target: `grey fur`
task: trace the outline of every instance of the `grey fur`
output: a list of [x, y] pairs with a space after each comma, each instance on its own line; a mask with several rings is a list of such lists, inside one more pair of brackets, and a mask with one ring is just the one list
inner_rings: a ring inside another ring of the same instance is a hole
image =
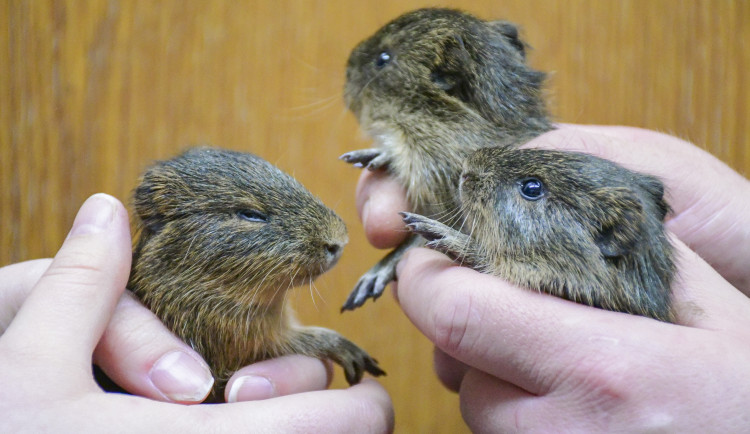
[[[350, 152], [340, 157], [345, 161], [373, 170], [384, 169], [405, 187], [408, 200], [416, 212], [450, 223], [447, 219], [457, 208], [456, 192], [463, 161], [474, 150], [490, 146], [515, 146], [551, 129], [542, 95], [543, 73], [531, 69], [525, 62], [526, 46], [519, 38], [516, 26], [504, 21], [484, 21], [462, 12], [449, 9], [421, 9], [403, 15], [387, 24], [353, 50], [348, 61], [345, 100], [365, 131], [377, 141], [378, 148]], [[403, 252], [420, 241], [411, 239], [390, 254], [361, 278], [341, 310], [358, 308], [369, 298], [377, 298], [394, 275], [395, 265]]]
[[[404, 214], [405, 221], [411, 230], [427, 238], [427, 246], [447, 254], [458, 262], [484, 272], [502, 277], [516, 284], [596, 307], [645, 316], [669, 322], [675, 319], [671, 304], [671, 286], [675, 272], [673, 247], [665, 233], [663, 222], [669, 208], [663, 197], [664, 191], [661, 181], [653, 177], [628, 170], [614, 163], [586, 154], [536, 149], [486, 148], [474, 153], [466, 162], [459, 187], [463, 232], [416, 214]], [[538, 199], [528, 200], [520, 192], [525, 181], [542, 182], [544, 192]]]

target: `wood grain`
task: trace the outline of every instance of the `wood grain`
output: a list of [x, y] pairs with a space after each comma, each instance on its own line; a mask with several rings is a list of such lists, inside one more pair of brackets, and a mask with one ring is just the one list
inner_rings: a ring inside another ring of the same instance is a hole
[[[456, 395], [443, 390], [432, 373], [431, 345], [414, 330], [389, 296], [356, 312], [340, 315], [337, 310], [359, 275], [383, 254], [367, 245], [352, 201], [358, 172], [335, 159], [343, 152], [368, 145], [342, 103], [344, 65], [350, 48], [392, 17], [417, 7], [452, 3], [392, 0], [366, 1], [88, 1], [9, 1], [0, 4], [0, 264], [53, 255], [86, 196], [102, 190], [127, 201], [140, 171], [153, 160], [168, 157], [187, 146], [201, 143], [254, 152], [287, 170], [339, 212], [349, 225], [351, 241], [340, 264], [311, 289], [301, 288], [292, 298], [304, 322], [338, 329], [375, 355], [390, 374], [382, 381], [393, 397], [399, 432], [465, 432]], [[702, 146], [745, 175], [750, 169], [748, 138], [750, 87], [743, 83], [750, 64], [750, 3], [741, 1], [608, 1], [460, 1], [460, 6], [485, 18], [504, 18], [521, 24], [525, 38], [533, 47], [530, 58], [535, 67], [549, 72], [550, 107], [557, 120], [567, 122], [635, 125], [675, 134]]]

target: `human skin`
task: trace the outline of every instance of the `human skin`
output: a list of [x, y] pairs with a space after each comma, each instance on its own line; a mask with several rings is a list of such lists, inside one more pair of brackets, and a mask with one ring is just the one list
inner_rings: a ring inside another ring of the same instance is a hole
[[[98, 194], [84, 203], [65, 242], [53, 260], [27, 262], [0, 269], [0, 374], [0, 432], [45, 431], [103, 432], [116, 425], [119, 430], [137, 432], [166, 431], [272, 431], [389, 432], [393, 425], [392, 404], [386, 392], [377, 382], [370, 380], [344, 390], [324, 390], [330, 382], [330, 367], [314, 359], [296, 356], [261, 362], [241, 369], [230, 381], [228, 392], [236, 403], [205, 406], [189, 406], [176, 404], [198, 402], [201, 398], [181, 399], [202, 388], [208, 392], [200, 373], [205, 364], [191, 349], [176, 338], [125, 290], [130, 267], [131, 245], [127, 213], [120, 202], [109, 196]], [[121, 379], [133, 395], [105, 393], [94, 382], [91, 371], [92, 356], [113, 377]], [[159, 372], [154, 381], [154, 365], [176, 351], [178, 355]], [[176, 373], [167, 372], [176, 367]]]
[[[656, 175], [664, 181], [673, 212], [666, 224], [676, 245], [678, 274], [673, 290], [678, 325], [593, 308], [510, 285], [503, 280], [457, 266], [441, 254], [421, 248], [408, 253], [398, 266], [395, 293], [404, 313], [435, 345], [435, 370], [446, 387], [459, 392], [462, 413], [468, 425], [477, 432], [638, 430], [663, 429], [679, 432], [736, 432], [750, 427], [747, 403], [750, 398], [750, 238], [750, 188], [748, 181], [705, 152], [674, 137], [635, 128], [561, 125], [559, 129], [534, 139], [527, 146], [587, 152], [619, 162], [628, 168]], [[407, 208], [401, 188], [381, 172], [364, 172], [358, 186], [357, 203], [369, 241], [382, 249], [398, 243], [406, 233], [394, 214]]]

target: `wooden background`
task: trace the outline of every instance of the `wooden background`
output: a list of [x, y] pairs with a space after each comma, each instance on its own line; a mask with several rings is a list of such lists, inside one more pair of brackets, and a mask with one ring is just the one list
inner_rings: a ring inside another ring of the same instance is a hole
[[398, 432], [459, 432], [467, 430], [460, 417], [457, 396], [442, 389], [432, 373], [430, 344], [415, 331], [388, 296], [355, 312], [339, 315], [339, 308], [358, 276], [383, 254], [366, 244], [352, 200], [358, 172], [336, 159], [344, 151], [369, 146], [342, 102], [344, 66], [350, 48], [390, 19], [410, 9], [430, 5], [459, 6], [484, 18], [504, 18], [522, 24], [524, 37], [534, 48], [529, 57], [535, 67], [549, 72], [550, 108], [557, 121], [635, 125], [668, 132], [694, 141], [745, 174], [750, 170], [748, 139], [750, 87], [745, 81], [750, 62], [750, 3], [737, 1], [570, 1], [525, 0], [438, 2], [391, 0], [363, 1], [29, 1], [5, 1], [0, 6], [0, 264], [53, 255], [66, 233], [80, 204], [92, 193], [105, 191], [126, 201], [140, 171], [152, 160], [169, 157], [187, 145], [205, 143], [254, 152], [293, 174], [348, 221], [351, 241], [340, 264], [316, 284], [321, 296], [298, 290], [293, 300], [304, 322], [336, 328], [374, 354], [390, 374], [382, 381], [394, 398]]

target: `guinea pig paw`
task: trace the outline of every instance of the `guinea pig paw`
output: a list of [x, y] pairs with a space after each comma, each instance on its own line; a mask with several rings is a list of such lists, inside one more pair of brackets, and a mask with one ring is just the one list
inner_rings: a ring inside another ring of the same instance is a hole
[[358, 384], [361, 380], [365, 372], [369, 373], [374, 376], [381, 376], [387, 374], [379, 366], [377, 361], [366, 352], [356, 345], [345, 339], [345, 348], [342, 348], [337, 361], [343, 368], [346, 380], [351, 385]]
[[341, 160], [351, 164], [355, 167], [360, 168], [366, 167], [370, 170], [378, 170], [387, 167], [390, 161], [390, 157], [380, 148], [370, 148], [368, 149], [356, 150], [344, 154], [339, 157]]
[[384, 291], [386, 286], [395, 278], [395, 271], [394, 267], [382, 266], [376, 265], [362, 276], [361, 276], [354, 289], [350, 294], [346, 302], [341, 309], [342, 312], [346, 310], [353, 310], [363, 305], [368, 298], [376, 299], [380, 297]]
[[347, 163], [352, 164], [356, 167], [361, 168], [369, 165], [371, 161], [381, 155], [381, 150], [378, 148], [367, 148], [369, 149], [364, 149], [352, 151], [346, 153], [340, 156], [339, 159]]
[[428, 247], [431, 242], [445, 238], [448, 233], [452, 231], [450, 228], [436, 221], [417, 214], [405, 212], [401, 212], [400, 215], [401, 215], [406, 226], [409, 230], [425, 238], [428, 242]]

